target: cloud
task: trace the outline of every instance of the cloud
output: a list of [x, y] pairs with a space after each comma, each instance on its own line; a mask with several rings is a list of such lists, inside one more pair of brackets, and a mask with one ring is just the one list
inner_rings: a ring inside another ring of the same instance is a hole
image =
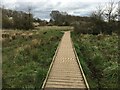
[[[23, 11], [28, 11], [28, 7], [30, 7], [32, 10], [33, 15], [36, 17], [38, 17], [42, 19], [49, 19], [50, 17], [49, 15], [52, 10], [56, 10], [63, 11], [67, 12], [68, 14], [77, 15], [85, 16], [89, 15], [92, 11], [94, 11], [96, 7], [100, 4], [102, 4], [102, 5], [107, 2], [111, 0], [2, 0], [2, 4], [7, 8]], [[120, 0], [114, 0], [116, 2]]]

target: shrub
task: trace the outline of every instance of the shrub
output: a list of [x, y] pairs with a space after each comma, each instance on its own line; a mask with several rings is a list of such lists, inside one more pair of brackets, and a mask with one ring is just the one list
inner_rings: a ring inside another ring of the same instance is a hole
[[74, 30], [76, 33], [87, 34], [91, 34], [92, 32], [92, 23], [88, 22], [75, 22], [74, 25]]
[[14, 35], [10, 37], [12, 37], [12, 41], [13, 40], [17, 37]]
[[2, 36], [2, 38], [9, 38], [11, 36], [9, 34], [5, 33], [3, 33]]

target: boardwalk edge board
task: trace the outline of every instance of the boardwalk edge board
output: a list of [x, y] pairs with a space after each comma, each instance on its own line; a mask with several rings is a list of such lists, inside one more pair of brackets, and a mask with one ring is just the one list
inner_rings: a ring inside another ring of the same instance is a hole
[[46, 81], [47, 81], [51, 70], [56, 57], [61, 43], [62, 39], [64, 35], [64, 33], [59, 43], [54, 55], [51, 63], [48, 71], [45, 79], [42, 86], [42, 90], [44, 90], [45, 84], [46, 86]]
[[86, 78], [83, 70], [79, 59], [76, 51], [72, 40], [71, 38], [72, 45], [76, 58], [78, 64], [81, 71], [82, 75], [84, 79], [85, 84], [88, 90], [90, 90], [90, 88]]

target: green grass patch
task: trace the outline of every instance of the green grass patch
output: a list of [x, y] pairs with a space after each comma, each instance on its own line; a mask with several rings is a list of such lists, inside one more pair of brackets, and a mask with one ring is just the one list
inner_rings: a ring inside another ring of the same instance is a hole
[[[51, 29], [53, 30], [47, 30], [27, 31], [16, 31], [17, 33], [20, 32], [20, 34], [15, 36], [16, 37], [13, 41], [9, 38], [5, 39], [2, 44], [3, 44], [2, 51], [3, 65], [2, 63], [3, 78], [2, 76], [3, 83], [2, 81], [3, 88], [18, 88], [25, 89], [30, 88], [34, 90], [34, 89], [41, 88], [42, 85], [45, 78], [51, 62], [54, 54], [59, 42], [60, 41], [63, 34], [63, 33], [57, 30]], [[8, 33], [12, 33], [10, 32], [8, 31]], [[28, 34], [33, 33], [30, 35]], [[12, 32], [14, 32], [13, 30]], [[23, 35], [24, 34], [26, 35]]]
[[117, 34], [110, 35], [106, 35], [100, 34], [100, 35], [82, 34], [75, 34], [73, 31], [72, 34], [72, 39], [79, 58], [85, 74], [88, 81], [89, 85], [91, 89], [94, 88], [99, 89], [106, 88], [117, 89], [118, 85], [118, 51], [118, 41], [119, 39]]

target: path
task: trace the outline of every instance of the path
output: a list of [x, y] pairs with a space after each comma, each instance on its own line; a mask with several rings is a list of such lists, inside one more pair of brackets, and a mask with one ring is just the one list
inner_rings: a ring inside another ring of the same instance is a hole
[[54, 61], [52, 66], [48, 77], [46, 81], [44, 86], [45, 90], [48, 88], [80, 88], [84, 89], [82, 88], [86, 89], [86, 85], [80, 69], [79, 66], [79, 64], [77, 62], [74, 50], [72, 46], [72, 44], [70, 36], [70, 31], [69, 31], [65, 32], [65, 33], [62, 38], [62, 40], [60, 44], [59, 48]]

